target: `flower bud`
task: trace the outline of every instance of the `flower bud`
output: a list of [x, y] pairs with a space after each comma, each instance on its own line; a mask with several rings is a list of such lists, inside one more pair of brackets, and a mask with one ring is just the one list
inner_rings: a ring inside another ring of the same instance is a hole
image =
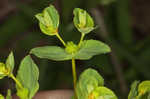
[[7, 76], [8, 72], [4, 63], [0, 63], [0, 79], [5, 78], [3, 77]]
[[45, 8], [43, 12], [35, 15], [36, 17], [39, 21], [39, 25], [42, 32], [48, 35], [56, 35], [56, 33], [58, 33], [59, 20], [59, 16], [57, 11], [53, 5], [48, 6], [50, 7]]
[[65, 49], [67, 53], [72, 54], [76, 53], [78, 50], [78, 46], [76, 45], [72, 42], [68, 42], [66, 46], [66, 49]]
[[73, 12], [74, 14], [74, 19], [73, 19], [75, 27], [77, 28], [79, 32], [86, 34], [87, 34], [93, 30], [94, 28], [94, 23], [92, 17], [84, 10], [79, 8], [75, 8]]

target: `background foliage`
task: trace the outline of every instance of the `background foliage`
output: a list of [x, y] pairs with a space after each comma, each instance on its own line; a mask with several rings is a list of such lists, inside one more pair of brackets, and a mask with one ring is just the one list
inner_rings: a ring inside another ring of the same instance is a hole
[[[19, 65], [20, 60], [29, 53], [30, 49], [36, 47], [44, 45], [58, 45], [62, 46], [60, 42], [54, 37], [50, 37], [42, 34], [38, 26], [38, 22], [35, 18], [34, 15], [42, 11], [46, 7], [50, 4], [54, 4], [58, 10], [61, 17], [61, 24], [59, 30], [61, 35], [65, 41], [75, 40], [73, 41], [77, 43], [80, 37], [80, 33], [76, 30], [72, 23], [73, 17], [73, 8], [78, 7], [88, 10], [95, 20], [98, 27], [96, 30], [86, 36], [87, 40], [89, 38], [100, 40], [110, 45], [112, 49], [112, 53], [105, 55], [99, 55], [93, 58], [89, 61], [77, 61], [77, 70], [79, 75], [85, 68], [91, 67], [97, 69], [100, 73], [105, 79], [105, 83], [110, 89], [114, 90], [117, 95], [122, 99], [126, 96], [129, 90], [131, 82], [135, 80], [145, 80], [150, 79], [150, 65], [149, 61], [150, 57], [150, 49], [149, 45], [150, 41], [149, 29], [150, 25], [149, 19], [150, 13], [144, 9], [149, 9], [150, 2], [147, 0], [83, 0], [37, 0], [18, 0], [1, 0], [0, 3], [0, 61], [4, 61], [12, 49], [14, 53], [17, 65]], [[41, 60], [33, 56], [34, 60], [39, 67], [40, 73], [40, 90], [50, 90], [57, 89], [72, 88], [72, 81], [71, 62], [57, 62], [43, 59]], [[8, 79], [0, 80], [0, 90], [3, 94], [7, 92], [3, 89], [13, 88], [14, 83]], [[17, 68], [14, 69], [17, 70]]]

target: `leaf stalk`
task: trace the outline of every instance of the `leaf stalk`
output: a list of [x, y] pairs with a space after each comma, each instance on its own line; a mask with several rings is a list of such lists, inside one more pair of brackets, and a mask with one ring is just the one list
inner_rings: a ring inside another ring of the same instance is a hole
[[57, 38], [59, 39], [64, 46], [66, 46], [66, 44], [59, 34], [60, 33], [56, 33]]
[[10, 75], [10, 76], [15, 82], [19, 87], [20, 88], [22, 89], [23, 87], [21, 83], [17, 80], [13, 74]]
[[85, 35], [84, 33], [81, 33], [81, 36], [80, 41], [78, 45], [78, 47], [80, 47]]

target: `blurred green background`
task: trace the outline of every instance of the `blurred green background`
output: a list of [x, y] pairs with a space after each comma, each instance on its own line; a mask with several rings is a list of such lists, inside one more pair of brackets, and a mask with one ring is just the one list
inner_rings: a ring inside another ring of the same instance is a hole
[[[126, 99], [130, 88], [131, 83], [135, 80], [139, 80], [141, 81], [150, 79], [150, 33], [150, 14], [148, 9], [150, 9], [150, 0], [0, 0], [0, 61], [4, 62], [10, 51], [14, 51], [16, 65], [14, 73], [16, 72], [21, 61], [23, 57], [29, 53], [30, 49], [38, 46], [51, 45], [57, 45], [62, 46], [58, 39], [55, 36], [51, 37], [42, 34], [38, 26], [38, 22], [33, 15], [42, 11], [46, 7], [50, 4], [54, 4], [58, 10], [60, 15], [61, 19], [59, 30], [60, 34], [65, 41], [70, 41], [72, 40], [77, 43], [80, 38], [80, 34], [74, 26], [72, 22], [73, 16], [72, 12], [74, 7], [79, 7], [87, 10], [91, 15], [93, 17], [98, 28], [91, 33], [86, 36], [85, 39], [95, 39], [100, 40], [106, 43], [111, 46], [112, 52], [108, 54], [95, 56], [91, 60], [83, 61], [77, 60], [77, 69], [78, 75], [85, 69], [91, 67], [96, 69], [104, 77], [106, 86], [114, 91], [120, 99]], [[45, 59], [39, 59], [34, 56], [32, 56], [34, 60], [39, 67], [40, 71], [40, 77], [39, 81], [40, 85], [40, 90], [68, 89], [72, 89], [73, 87], [72, 80], [71, 61], [57, 62]], [[14, 84], [12, 80], [5, 78], [4, 80], [0, 80], [0, 93], [5, 94], [8, 88], [14, 89]]]

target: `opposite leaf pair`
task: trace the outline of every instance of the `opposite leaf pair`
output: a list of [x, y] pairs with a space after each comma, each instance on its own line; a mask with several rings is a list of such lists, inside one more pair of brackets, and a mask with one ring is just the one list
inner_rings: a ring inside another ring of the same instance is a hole
[[45, 58], [57, 61], [70, 60], [73, 58], [75, 59], [86, 60], [90, 59], [91, 58], [95, 55], [106, 53], [110, 52], [110, 48], [105, 44], [99, 41], [95, 40], [85, 40], [82, 44], [80, 48], [76, 47], [78, 48], [74, 47], [78, 45], [73, 44], [67, 45], [65, 49], [57, 46], [47, 46], [34, 48], [29, 52], [35, 55], [40, 58]]

